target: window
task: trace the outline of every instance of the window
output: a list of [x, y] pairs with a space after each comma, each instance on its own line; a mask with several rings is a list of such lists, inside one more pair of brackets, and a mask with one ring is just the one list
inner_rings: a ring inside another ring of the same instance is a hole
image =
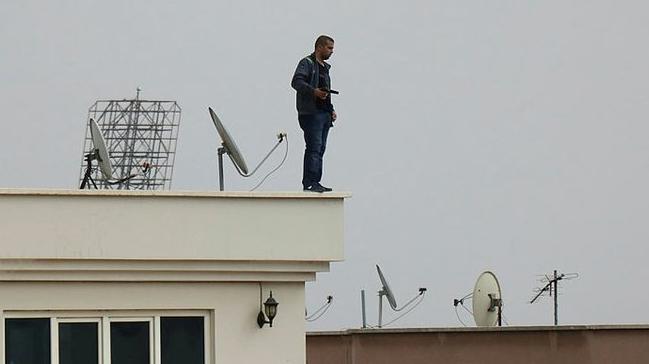
[[96, 322], [60, 322], [58, 325], [58, 340], [59, 364], [99, 364], [100, 359], [99, 354], [99, 324]]
[[160, 312], [146, 311], [119, 311], [101, 312], [101, 317], [91, 312], [47, 312], [48, 317], [38, 313], [16, 313], [5, 311], [5, 364], [206, 364], [209, 360], [207, 349], [211, 333], [207, 330], [210, 314], [205, 311], [166, 311]]
[[127, 364], [150, 364], [152, 355], [151, 351], [152, 347], [150, 343], [152, 336], [150, 332], [151, 326], [149, 321], [127, 321], [123, 322], [110, 322], [110, 355], [112, 363]]
[[202, 317], [161, 317], [161, 350], [162, 364], [201, 364], [205, 363], [204, 342], [204, 321]]
[[7, 364], [20, 364], [24, 363], [35, 364], [49, 364], [51, 355], [50, 346], [50, 318], [30, 318], [28, 319], [5, 319], [5, 359]]

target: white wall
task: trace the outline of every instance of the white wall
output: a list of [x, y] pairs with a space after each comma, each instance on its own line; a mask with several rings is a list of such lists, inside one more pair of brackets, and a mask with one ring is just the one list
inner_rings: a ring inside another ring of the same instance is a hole
[[[277, 316], [271, 329], [267, 324], [262, 330], [257, 326], [256, 317], [259, 311], [259, 285], [255, 283], [142, 283], [26, 282], [0, 282], [0, 308], [5, 316], [55, 316], [60, 312], [99, 317], [107, 310], [143, 310], [141, 316], [156, 311], [169, 313], [173, 310], [208, 310], [212, 312], [214, 324], [211, 328], [213, 348], [206, 348], [206, 352], [213, 349], [213, 363], [241, 364], [252, 363], [305, 363], [304, 283], [264, 283], [262, 300], [267, 299], [269, 290], [273, 290], [273, 296], [279, 303]], [[4, 363], [4, 350], [0, 354], [0, 362]]]

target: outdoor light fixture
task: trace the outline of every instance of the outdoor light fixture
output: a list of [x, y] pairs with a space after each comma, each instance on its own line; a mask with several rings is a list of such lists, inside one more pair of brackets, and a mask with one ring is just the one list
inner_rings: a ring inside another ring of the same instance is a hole
[[[265, 316], [260, 307], [260, 311], [257, 317], [257, 323], [261, 329], [267, 322], [271, 328], [272, 326], [273, 320], [277, 314], [277, 310], [278, 302], [274, 299], [272, 295], [272, 291], [270, 291], [270, 296], [263, 304], [264, 306]], [[260, 296], [260, 302], [261, 300], [261, 294]], [[268, 320], [265, 320], [267, 316]]]

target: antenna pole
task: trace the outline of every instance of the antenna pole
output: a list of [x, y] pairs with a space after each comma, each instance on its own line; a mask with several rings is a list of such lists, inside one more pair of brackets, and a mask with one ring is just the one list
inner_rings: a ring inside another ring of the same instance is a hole
[[502, 302], [498, 307], [498, 326], [501, 327], [502, 327]]
[[383, 290], [382, 290], [380, 291], [379, 292], [379, 309], [378, 324], [378, 328], [381, 328], [382, 326], [382, 304]]
[[545, 279], [541, 281], [547, 280], [548, 282], [543, 288], [539, 289], [538, 293], [530, 302], [530, 304], [534, 303], [544, 292], [549, 291], [550, 296], [554, 295], [553, 302], [554, 300], [554, 325], [557, 326], [558, 324], [558, 282], [565, 279], [569, 280], [570, 279], [578, 278], [580, 274], [576, 273], [563, 273], [559, 274], [557, 270], [553, 270], [553, 276], [549, 277], [545, 274]]
[[554, 270], [554, 280], [553, 278], [554, 284], [554, 326], [558, 325], [558, 281], [557, 270]]
[[217, 149], [218, 160], [219, 180], [219, 187], [220, 191], [224, 191], [224, 186], [223, 165], [223, 154], [225, 153], [226, 149], [222, 146]]
[[365, 295], [365, 290], [361, 290], [361, 300], [362, 320], [362, 327], [363, 329], [367, 328], [366, 318], [366, 314]]

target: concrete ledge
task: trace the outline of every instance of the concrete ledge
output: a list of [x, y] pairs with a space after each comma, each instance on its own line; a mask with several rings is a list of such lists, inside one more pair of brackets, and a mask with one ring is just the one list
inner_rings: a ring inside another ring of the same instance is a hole
[[149, 190], [145, 191], [123, 190], [95, 190], [89, 189], [85, 190], [73, 189], [4, 189], [0, 188], [0, 195], [15, 196], [111, 196], [138, 197], [183, 197], [206, 198], [268, 198], [275, 199], [279, 198], [286, 199], [342, 199], [351, 197], [351, 192], [339, 192], [317, 193], [297, 191], [260, 192], [238, 191], [155, 191]]
[[549, 326], [514, 326], [492, 327], [453, 327], [431, 328], [409, 328], [379, 329], [351, 329], [340, 331], [325, 331], [307, 332], [307, 336], [334, 336], [365, 335], [396, 334], [431, 333], [450, 333], [457, 332], [461, 333], [472, 332], [515, 332], [538, 331], [564, 331], [587, 330], [649, 330], [649, 324], [611, 324], [607, 325], [571, 325]]
[[113, 282], [253, 282], [261, 281], [272, 282], [301, 282], [314, 280], [316, 272], [329, 272], [329, 262], [309, 262], [237, 261], [169, 260], [165, 261], [149, 260], [128, 260], [60, 259], [52, 260], [0, 259], [0, 281], [55, 281], [94, 282], [102, 281]]
[[247, 260], [295, 261], [339, 261], [343, 259], [343, 204], [346, 194], [220, 192], [85, 191], [76, 190], [0, 190], [0, 239], [3, 243], [0, 259], [92, 259], [191, 260], [195, 259], [240, 261]]

